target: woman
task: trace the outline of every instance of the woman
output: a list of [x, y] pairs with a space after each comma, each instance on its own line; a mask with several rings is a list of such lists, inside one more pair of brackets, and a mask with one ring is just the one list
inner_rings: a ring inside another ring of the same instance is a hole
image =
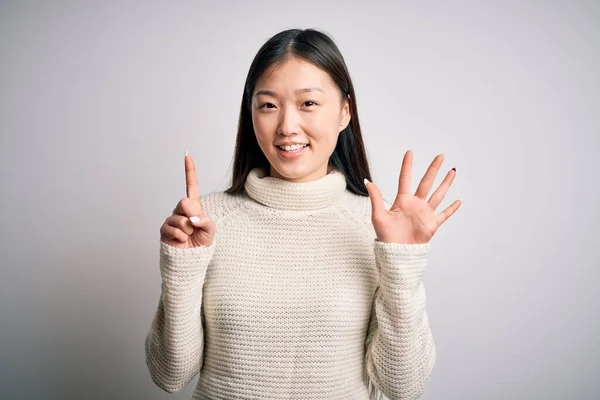
[[386, 203], [371, 178], [357, 113], [355, 92], [343, 58], [333, 41], [320, 31], [291, 29], [276, 34], [262, 46], [251, 65], [243, 92], [231, 188], [201, 196], [192, 157], [185, 153], [187, 196], [181, 200], [160, 229], [160, 268], [163, 285], [158, 307], [146, 340], [146, 360], [153, 381], [166, 392], [179, 391], [199, 374], [193, 399], [370, 399], [383, 395], [392, 400], [419, 397], [435, 364], [436, 352], [428, 321], [423, 280], [432, 235], [461, 205], [458, 200], [441, 213], [433, 215], [457, 173], [452, 169], [429, 200], [425, 200], [444, 158], [436, 155], [414, 195], [410, 194], [412, 151], [406, 152], [401, 169], [398, 194], [393, 204]]

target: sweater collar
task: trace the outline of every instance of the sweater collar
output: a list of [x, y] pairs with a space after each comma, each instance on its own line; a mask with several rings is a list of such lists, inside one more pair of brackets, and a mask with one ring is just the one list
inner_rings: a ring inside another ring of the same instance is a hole
[[325, 176], [313, 181], [305, 182], [291, 182], [278, 178], [268, 176], [268, 168], [254, 168], [249, 173], [244, 185], [246, 192], [250, 198], [268, 207], [285, 210], [314, 210], [324, 208], [337, 203], [346, 189], [346, 180], [344, 175], [338, 170], [334, 168]]

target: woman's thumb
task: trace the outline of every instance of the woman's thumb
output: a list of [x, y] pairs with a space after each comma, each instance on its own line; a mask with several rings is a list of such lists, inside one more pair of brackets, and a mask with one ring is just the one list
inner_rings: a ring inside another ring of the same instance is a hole
[[194, 215], [196, 216], [189, 217], [189, 219], [193, 226], [197, 227], [201, 227], [205, 224], [202, 223], [206, 221], [203, 221], [206, 216], [204, 215]]
[[385, 209], [385, 205], [383, 201], [382, 195], [380, 190], [376, 184], [371, 182], [365, 178], [364, 181], [366, 187], [371, 201], [372, 209], [372, 213], [374, 214], [378, 213], [381, 208]]
[[189, 218], [189, 219], [194, 226], [198, 226], [200, 222], [200, 218], [197, 216], [193, 216]]
[[209, 234], [213, 234], [216, 229], [216, 225], [209, 216], [204, 213], [202, 213], [188, 218], [193, 226], [199, 228]]

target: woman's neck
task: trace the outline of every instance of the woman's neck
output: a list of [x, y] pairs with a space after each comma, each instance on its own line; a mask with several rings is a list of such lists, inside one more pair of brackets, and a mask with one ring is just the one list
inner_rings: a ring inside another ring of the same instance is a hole
[[339, 170], [330, 167], [327, 174], [317, 179], [305, 182], [293, 182], [275, 177], [267, 176], [267, 168], [254, 168], [249, 174], [244, 185], [246, 192], [250, 198], [259, 203], [268, 207], [286, 210], [312, 210], [324, 208], [338, 203], [346, 189], [346, 178]]
[[271, 165], [269, 169], [269, 176], [275, 178], [288, 181], [297, 183], [314, 181], [324, 177], [331, 172], [335, 168], [327, 163], [320, 167], [316, 170], [302, 176], [298, 177], [287, 177], [281, 174]]

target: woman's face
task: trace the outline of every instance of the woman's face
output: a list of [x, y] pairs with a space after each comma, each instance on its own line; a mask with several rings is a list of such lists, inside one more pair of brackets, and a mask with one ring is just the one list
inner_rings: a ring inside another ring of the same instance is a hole
[[[347, 101], [342, 102], [339, 90], [328, 74], [311, 63], [296, 58], [292, 58], [279, 65], [264, 72], [258, 81], [252, 99], [252, 118], [254, 129], [258, 143], [270, 164], [270, 176], [294, 182], [303, 182], [315, 180], [326, 175], [329, 159], [335, 148], [339, 133], [348, 126], [350, 119], [349, 105]], [[277, 146], [285, 143], [298, 143], [307, 146], [297, 150], [292, 149], [284, 150]]]

